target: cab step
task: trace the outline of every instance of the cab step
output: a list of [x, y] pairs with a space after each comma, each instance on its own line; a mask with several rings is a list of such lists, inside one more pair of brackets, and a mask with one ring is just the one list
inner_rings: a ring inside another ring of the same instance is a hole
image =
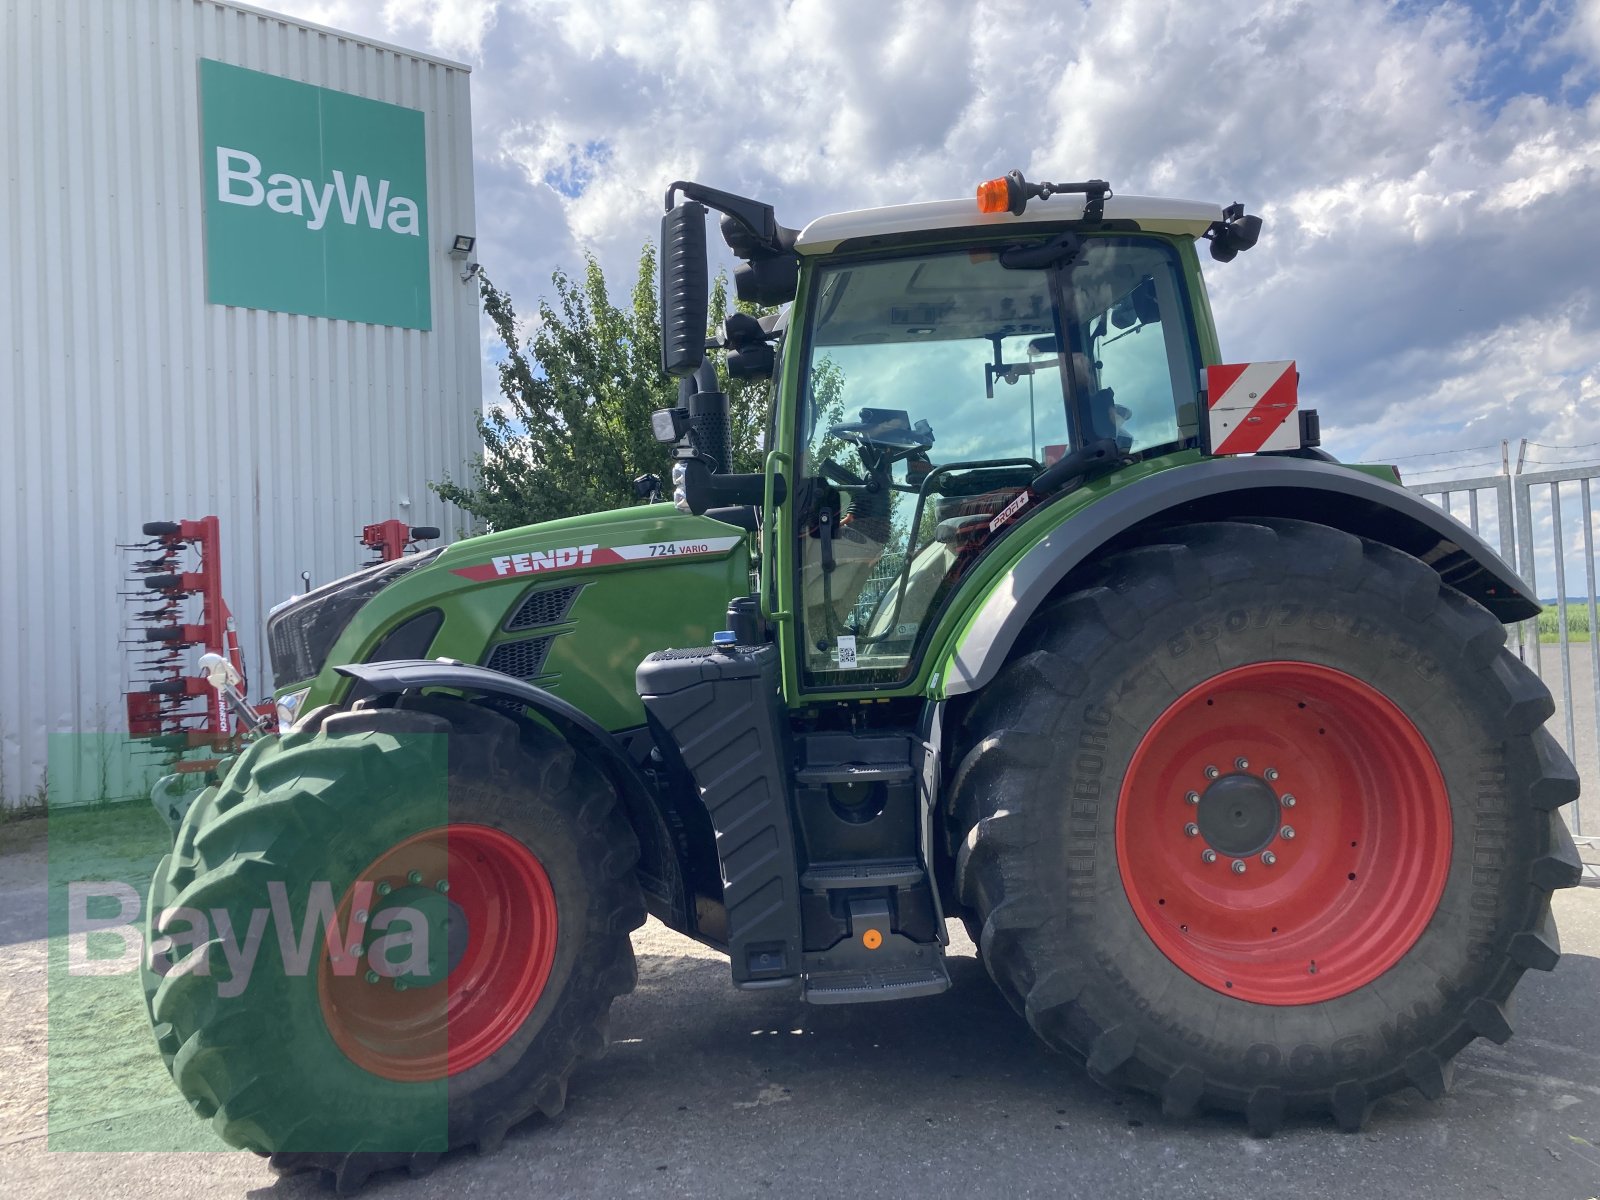
[[910, 886], [925, 881], [925, 872], [916, 860], [896, 860], [884, 862], [812, 865], [801, 874], [802, 888], [815, 891], [825, 891], [857, 888]]
[[845, 762], [805, 766], [795, 771], [794, 778], [798, 784], [809, 786], [837, 783], [907, 782], [914, 778], [915, 770], [908, 762], [890, 763], [868, 763]]
[[890, 902], [880, 897], [849, 900], [850, 934], [826, 950], [803, 955], [803, 999], [813, 1004], [843, 1004], [905, 999], [938, 994], [950, 987], [942, 944], [917, 942], [892, 928]]
[[809, 1003], [823, 1005], [895, 1000], [935, 995], [949, 989], [951, 980], [941, 956], [926, 965], [901, 966], [870, 970], [845, 969], [807, 972], [802, 996]]

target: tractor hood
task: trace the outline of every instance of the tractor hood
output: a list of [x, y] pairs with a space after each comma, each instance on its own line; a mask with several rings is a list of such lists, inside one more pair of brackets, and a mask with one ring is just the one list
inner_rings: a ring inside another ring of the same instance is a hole
[[[611, 729], [640, 723], [644, 717], [633, 687], [633, 669], [647, 653], [673, 646], [705, 644], [724, 623], [729, 599], [750, 592], [748, 533], [710, 518], [685, 514], [665, 503], [571, 517], [462, 540], [373, 592], [341, 625], [335, 640], [304, 662], [315, 675], [276, 679], [281, 709], [295, 714], [343, 696], [351, 682], [334, 671], [338, 665], [412, 658], [448, 658], [488, 667], [562, 695]], [[315, 593], [274, 614], [274, 624], [289, 619], [320, 627]]]

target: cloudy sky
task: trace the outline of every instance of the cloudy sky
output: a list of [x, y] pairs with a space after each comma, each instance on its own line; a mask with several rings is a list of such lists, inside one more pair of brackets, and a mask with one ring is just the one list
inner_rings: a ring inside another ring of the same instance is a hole
[[1532, 439], [1529, 465], [1600, 457], [1600, 0], [1515, 0], [1511, 3], [1150, 1], [1060, 3], [1049, 0], [747, 0], [719, 3], [649, 0], [270, 0], [281, 11], [472, 63], [481, 261], [529, 312], [556, 265], [575, 266], [592, 250], [618, 284], [629, 282], [640, 243], [655, 234], [665, 182], [684, 176], [770, 200], [790, 226], [839, 209], [970, 194], [975, 181], [1019, 166], [1032, 178], [1107, 177], [1119, 191], [1244, 203], [1267, 220], [1262, 246], [1208, 276], [1228, 359], [1295, 357], [1331, 449], [1344, 458], [1463, 453], [1403, 460], [1411, 478], [1499, 461], [1499, 439]]

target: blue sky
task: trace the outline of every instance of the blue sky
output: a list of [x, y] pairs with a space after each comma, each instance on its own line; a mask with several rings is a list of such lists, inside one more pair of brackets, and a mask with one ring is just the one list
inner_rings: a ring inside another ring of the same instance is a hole
[[1115, 3], [745, 0], [739, 5], [648, 0], [276, 0], [275, 8], [472, 63], [480, 260], [529, 314], [553, 271], [595, 252], [618, 289], [630, 285], [639, 245], [656, 232], [664, 183], [684, 176], [770, 200], [791, 226], [838, 209], [969, 194], [976, 181], [1018, 165], [1033, 178], [1105, 176], [1122, 192], [1244, 202], [1268, 221], [1260, 247], [1208, 275], [1226, 358], [1296, 358], [1307, 402], [1320, 408], [1326, 443], [1341, 457], [1403, 458], [1418, 476], [1498, 457], [1498, 440], [1532, 438], [1555, 462], [1595, 455], [1600, 434], [1600, 0], [1463, 4], [1137, 0]]

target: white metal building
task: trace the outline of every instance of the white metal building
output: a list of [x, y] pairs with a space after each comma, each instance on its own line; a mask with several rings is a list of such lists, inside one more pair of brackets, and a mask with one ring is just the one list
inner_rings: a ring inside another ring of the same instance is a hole
[[[468, 68], [220, 0], [0, 0], [0, 622], [0, 799], [13, 806], [43, 783], [52, 735], [125, 730], [124, 564], [116, 544], [136, 540], [143, 521], [220, 517], [225, 595], [236, 617], [256, 696], [269, 688], [261, 627], [269, 606], [301, 588], [301, 571], [321, 583], [354, 569], [367, 555], [356, 540], [363, 525], [392, 517], [453, 532], [465, 519], [430, 493], [428, 482], [461, 474], [479, 444], [473, 421], [481, 403], [477, 289], [450, 250], [456, 236], [475, 234]], [[52, 803], [74, 803], [106, 790], [59, 754], [48, 784]]]

